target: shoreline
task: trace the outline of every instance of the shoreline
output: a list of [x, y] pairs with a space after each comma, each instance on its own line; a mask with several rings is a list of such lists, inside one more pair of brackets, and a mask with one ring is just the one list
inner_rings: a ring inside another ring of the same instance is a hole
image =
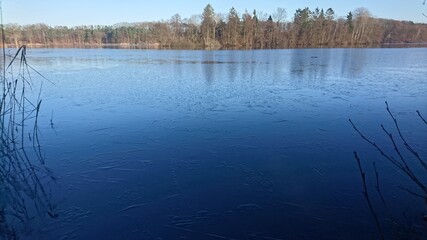
[[35, 48], [33, 49], [42, 48], [53, 49], [57, 48], [82, 49], [124, 49], [157, 50], [267, 50], [298, 49], [323, 49], [346, 48], [427, 48], [427, 42], [421, 42], [419, 43], [376, 43], [354, 44], [343, 44], [330, 46], [325, 44], [313, 46], [309, 46], [288, 48], [256, 48], [234, 47], [226, 47], [222, 46], [216, 47], [204, 47], [200, 46], [188, 47], [183, 46], [181, 47], [167, 46], [163, 46], [158, 43], [130, 44], [128, 43], [108, 44], [38, 44], [40, 43], [32, 44], [25, 44], [20, 45], [14, 44], [5, 44], [5, 48], [18, 48], [23, 45], [24, 45], [28, 48]]

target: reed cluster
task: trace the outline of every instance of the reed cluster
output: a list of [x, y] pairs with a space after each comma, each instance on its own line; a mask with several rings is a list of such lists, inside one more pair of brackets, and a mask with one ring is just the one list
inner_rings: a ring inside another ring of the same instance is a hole
[[[51, 193], [48, 186], [55, 179], [45, 164], [45, 160], [39, 138], [40, 133], [38, 123], [42, 100], [40, 99], [41, 83], [35, 83], [32, 75], [42, 76], [27, 62], [25, 46], [21, 46], [14, 55], [7, 55], [3, 47], [3, 56], [1, 81], [2, 91], [0, 102], [0, 239], [17, 239], [20, 231], [24, 230], [28, 232], [32, 220], [37, 217], [49, 216], [53, 218], [57, 217], [51, 199]], [[34, 94], [34, 90], [40, 88], [39, 94]]]

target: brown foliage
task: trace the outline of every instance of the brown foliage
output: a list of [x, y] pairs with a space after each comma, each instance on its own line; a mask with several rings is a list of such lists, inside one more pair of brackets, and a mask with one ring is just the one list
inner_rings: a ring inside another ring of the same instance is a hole
[[69, 28], [62, 26], [51, 27], [44, 24], [35, 24], [22, 26], [15, 24], [9, 24], [5, 26], [5, 38], [7, 46], [14, 47], [25, 44], [31, 47], [94, 47], [109, 46], [143, 48], [159, 47], [164, 48], [243, 48], [247, 49], [270, 48], [331, 47], [366, 47], [386, 45], [416, 43], [427, 43], [427, 24], [416, 24], [412, 22], [374, 18], [366, 8], [359, 8], [352, 12], [353, 18], [349, 19], [337, 18], [332, 8], [325, 10], [317, 8], [313, 10], [306, 8], [297, 10], [292, 21], [285, 22], [286, 14], [285, 9], [279, 8], [270, 16], [264, 13], [259, 17], [255, 10], [252, 15], [246, 11], [240, 17], [233, 7], [225, 17], [218, 16], [211, 5], [207, 5], [202, 15], [194, 16], [189, 19], [183, 19], [177, 14], [168, 21], [117, 24], [113, 26], [81, 26]]

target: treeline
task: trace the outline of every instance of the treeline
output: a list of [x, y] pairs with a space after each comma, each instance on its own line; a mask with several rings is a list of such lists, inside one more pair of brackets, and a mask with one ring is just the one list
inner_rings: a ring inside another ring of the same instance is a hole
[[135, 23], [124, 23], [111, 26], [82, 26], [69, 28], [64, 26], [51, 27], [44, 24], [37, 24], [22, 26], [15, 24], [8, 24], [4, 26], [6, 44], [12, 48], [24, 44], [34, 47], [99, 47], [108, 46], [146, 48], [235, 48], [252, 49], [285, 48], [330, 47], [370, 47], [384, 44], [407, 43], [427, 43], [427, 24], [418, 24], [408, 21], [402, 21], [374, 18], [368, 10], [364, 8], [357, 9], [344, 17], [337, 17], [333, 9], [329, 8], [325, 10], [317, 8], [313, 10], [306, 8], [296, 10], [291, 21], [286, 21], [287, 15], [285, 9], [279, 8], [272, 14], [259, 13], [255, 10], [250, 13], [246, 11], [241, 15], [233, 8], [226, 14], [216, 14], [212, 6], [208, 4], [201, 15], [195, 15], [190, 18], [182, 19], [179, 14], [172, 16], [170, 20], [166, 21]]

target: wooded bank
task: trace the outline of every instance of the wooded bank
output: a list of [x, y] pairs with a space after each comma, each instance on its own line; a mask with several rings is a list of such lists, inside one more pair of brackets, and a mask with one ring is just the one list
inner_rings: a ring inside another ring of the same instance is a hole
[[179, 14], [172, 16], [170, 20], [165, 21], [134, 23], [123, 23], [110, 26], [80, 26], [76, 27], [56, 26], [52, 27], [45, 24], [35, 24], [22, 26], [15, 24], [8, 24], [4, 26], [6, 47], [16, 47], [25, 44], [31, 47], [95, 47], [130, 48], [203, 49], [264, 49], [287, 48], [350, 47], [405, 46], [426, 46], [427, 44], [419, 45], [413, 43], [427, 43], [427, 24], [419, 24], [408, 21], [402, 21], [374, 18], [366, 8], [360, 8], [348, 13], [346, 17], [337, 17], [331, 7], [326, 10], [317, 8], [313, 10], [306, 8], [297, 10], [290, 21], [286, 21], [287, 15], [285, 9], [279, 8], [272, 14], [259, 13], [255, 10], [251, 13], [246, 11], [241, 15], [232, 7], [228, 14], [216, 14], [212, 6], [208, 4], [201, 15], [194, 15], [190, 18], [182, 19]]

